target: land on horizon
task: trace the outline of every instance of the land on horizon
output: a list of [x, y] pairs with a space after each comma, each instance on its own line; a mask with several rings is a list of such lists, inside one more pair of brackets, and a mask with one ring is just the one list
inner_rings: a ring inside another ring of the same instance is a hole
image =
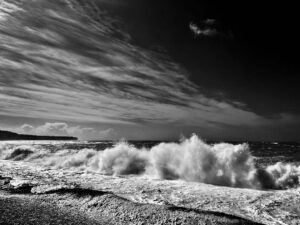
[[0, 130], [0, 141], [20, 140], [78, 140], [78, 138], [77, 137], [65, 136], [46, 136], [34, 135], [30, 135], [20, 134], [8, 131]]

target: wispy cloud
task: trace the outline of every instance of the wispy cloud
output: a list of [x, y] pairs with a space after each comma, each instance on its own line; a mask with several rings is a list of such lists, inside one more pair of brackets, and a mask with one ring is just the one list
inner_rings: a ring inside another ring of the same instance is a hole
[[190, 30], [194, 33], [195, 36], [214, 36], [218, 34], [220, 33], [217, 30], [217, 29], [209, 27], [200, 28], [199, 26], [192, 22], [189, 25]]
[[204, 36], [210, 37], [219, 36], [227, 38], [232, 38], [233, 36], [232, 32], [230, 31], [228, 31], [223, 28], [219, 24], [216, 19], [208, 19], [201, 21], [199, 24], [192, 22], [189, 23], [189, 28], [196, 38], [197, 37], [206, 37]]
[[[164, 53], [159, 53], [136, 46], [130, 42], [131, 36], [119, 25], [120, 21], [103, 10], [99, 8], [91, 13], [88, 3], [83, 3], [84, 7], [76, 4], [72, 1], [67, 1], [70, 5], [58, 5], [53, 1], [40, 0], [36, 1], [23, 1], [22, 10], [15, 13], [2, 11], [0, 23], [0, 115], [21, 117], [49, 119], [63, 121], [103, 123], [112, 124], [178, 124], [198, 126], [220, 126], [216, 124], [254, 126], [266, 123], [268, 120], [246, 109], [239, 104], [225, 100], [219, 100], [206, 96], [195, 84], [190, 81], [188, 72]], [[192, 22], [189, 28], [197, 35], [214, 35], [220, 32], [212, 28], [202, 29]], [[205, 20], [206, 26], [214, 26], [215, 20]], [[31, 129], [29, 125], [23, 129]]]
[[211, 19], [209, 18], [203, 21], [204, 24], [212, 26], [216, 24], [218, 22], [214, 19]]

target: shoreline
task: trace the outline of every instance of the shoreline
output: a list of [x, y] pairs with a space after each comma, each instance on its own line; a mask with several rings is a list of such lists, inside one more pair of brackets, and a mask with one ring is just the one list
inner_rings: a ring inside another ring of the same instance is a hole
[[[264, 224], [268, 225], [283, 224], [297, 225], [300, 217], [299, 209], [300, 197], [299, 190], [273, 191], [265, 191], [217, 186], [207, 184], [178, 181], [156, 180], [143, 177], [122, 177], [106, 176], [96, 172], [57, 170], [38, 166], [30, 163], [0, 160], [0, 204], [6, 203], [14, 210], [14, 205], [21, 207], [18, 211], [26, 211], [27, 202], [33, 202], [38, 209], [45, 204], [54, 210], [52, 214], [57, 215], [66, 213], [66, 211], [90, 220], [100, 225], [103, 221], [107, 224], [147, 224], [170, 224]], [[5, 216], [11, 215], [4, 212]]]
[[111, 194], [98, 193], [100, 194], [91, 193], [87, 190], [83, 190], [80, 194], [71, 190], [55, 192], [50, 194], [35, 195], [29, 194], [13, 194], [8, 191], [0, 191], [0, 224], [79, 224], [93, 224], [97, 225], [126, 224], [200, 224], [237, 225], [242, 224], [246, 225], [255, 224], [259, 224], [240, 218], [220, 213], [210, 212], [204, 212], [183, 208], [177, 208], [177, 207], [135, 203]]

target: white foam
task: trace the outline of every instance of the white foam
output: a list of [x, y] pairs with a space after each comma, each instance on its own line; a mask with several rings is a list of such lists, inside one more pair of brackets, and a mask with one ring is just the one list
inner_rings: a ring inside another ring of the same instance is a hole
[[299, 187], [300, 173], [300, 167], [290, 164], [277, 163], [264, 169], [257, 169], [253, 158], [247, 144], [240, 144], [236, 145], [225, 143], [210, 145], [203, 141], [194, 134], [191, 138], [183, 140], [178, 143], [161, 143], [149, 149], [139, 149], [123, 141], [119, 142], [115, 146], [108, 148], [101, 152], [92, 149], [70, 150], [65, 150], [61, 149], [55, 152], [51, 152], [44, 148], [39, 148], [27, 145], [23, 146], [19, 146], [6, 151], [6, 155], [7, 159], [12, 159], [23, 160], [33, 162], [60, 169], [66, 169], [96, 171], [111, 175], [127, 175], [131, 174], [140, 175], [145, 175], [156, 178], [165, 179], [178, 179], [187, 181], [200, 182], [224, 186], [248, 188], [259, 189], [282, 189]]

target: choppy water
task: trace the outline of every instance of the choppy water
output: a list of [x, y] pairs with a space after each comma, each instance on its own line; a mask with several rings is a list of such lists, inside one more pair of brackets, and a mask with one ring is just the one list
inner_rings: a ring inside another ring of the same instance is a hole
[[121, 142], [97, 141], [84, 142], [76, 141], [68, 142], [40, 141], [36, 142], [28, 141], [0, 142], [0, 158], [6, 160], [23, 161], [57, 169], [95, 171], [110, 175], [140, 175], [163, 179], [176, 179], [206, 183], [225, 186], [259, 189], [279, 189], [298, 188], [300, 184], [300, 143], [295, 142], [273, 143], [263, 142], [241, 143], [206, 143], [196, 136], [179, 142], [140, 141]]

